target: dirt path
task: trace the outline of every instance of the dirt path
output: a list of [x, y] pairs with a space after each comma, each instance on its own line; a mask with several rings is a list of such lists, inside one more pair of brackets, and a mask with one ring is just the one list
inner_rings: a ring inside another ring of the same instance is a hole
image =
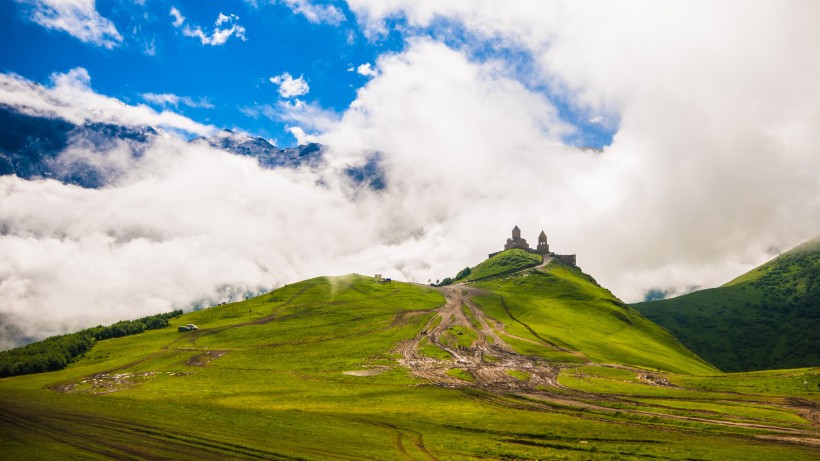
[[[551, 363], [542, 358], [518, 354], [503, 338], [512, 338], [561, 352], [570, 352], [535, 334], [536, 339], [519, 337], [506, 332], [503, 323], [487, 316], [471, 299], [482, 291], [465, 283], [437, 288], [446, 298], [446, 302], [414, 338], [399, 343], [395, 350], [400, 356], [399, 362], [416, 376], [436, 385], [454, 388], [475, 388], [489, 392], [482, 399], [492, 404], [543, 411], [566, 411], [575, 414], [580, 410], [596, 412], [601, 418], [622, 413], [662, 420], [697, 423], [728, 428], [747, 428], [758, 432], [762, 430], [769, 434], [749, 434], [750, 438], [763, 438], [784, 443], [820, 446], [820, 432], [809, 429], [784, 427], [762, 421], [740, 421], [736, 418], [708, 418], [659, 412], [650, 406], [638, 404], [626, 396], [582, 392], [560, 385], [557, 381], [558, 374], [567, 364]], [[670, 387], [677, 387], [641, 369], [615, 364], [596, 364], [594, 365], [627, 369], [640, 374], [643, 384]], [[802, 410], [808, 421], [816, 425], [816, 408], [810, 408], [802, 401], [788, 407]], [[614, 402], [626, 403], [616, 410], [609, 406]], [[538, 268], [550, 263], [548, 257]]]
[[[487, 317], [469, 298], [479, 290], [461, 285], [438, 288], [447, 299], [446, 305], [435, 311], [435, 315], [417, 336], [398, 345], [396, 350], [401, 356], [400, 362], [419, 377], [447, 387], [476, 387], [495, 392], [503, 392], [531, 390], [554, 381], [557, 370], [538, 360], [517, 354], [501, 337], [498, 332], [503, 330], [503, 326]], [[437, 358], [422, 352], [426, 348], [435, 347], [448, 353], [450, 358]], [[455, 369], [467, 373], [475, 382], [470, 382], [449, 374]]]

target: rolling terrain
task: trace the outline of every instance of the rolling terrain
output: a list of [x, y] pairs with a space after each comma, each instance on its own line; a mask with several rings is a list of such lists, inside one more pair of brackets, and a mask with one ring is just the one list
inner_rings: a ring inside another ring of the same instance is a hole
[[820, 366], [820, 237], [793, 249], [757, 268], [718, 288], [703, 290], [670, 299], [640, 303], [632, 306], [648, 318], [669, 330], [694, 352], [725, 371], [744, 371], [812, 366]]
[[[801, 369], [725, 375], [686, 349], [665, 331], [643, 318], [578, 269], [550, 260], [509, 274], [509, 264], [498, 264], [477, 282], [433, 288], [360, 276], [321, 277], [292, 284], [253, 299], [194, 312], [172, 320], [171, 327], [98, 342], [82, 358], [61, 371], [0, 379], [0, 452], [16, 459], [118, 458], [123, 459], [393, 459], [416, 460], [509, 459], [816, 459], [820, 453], [820, 394], [801, 383], [820, 378], [820, 369]], [[175, 327], [193, 322], [199, 330], [179, 333]]]

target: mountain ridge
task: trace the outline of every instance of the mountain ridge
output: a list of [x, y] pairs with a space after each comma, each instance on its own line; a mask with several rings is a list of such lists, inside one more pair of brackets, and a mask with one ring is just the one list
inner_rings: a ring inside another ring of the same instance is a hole
[[820, 236], [802, 244], [717, 288], [701, 290], [671, 299], [639, 303], [632, 305], [650, 319], [669, 330], [691, 349], [725, 371], [746, 371], [820, 365]]
[[[0, 103], [0, 175], [14, 175], [24, 179], [49, 178], [86, 188], [101, 188], [111, 180], [92, 163], [86, 159], [73, 159], [66, 161], [60, 155], [69, 147], [78, 146], [94, 155], [115, 147], [119, 143], [125, 142], [131, 156], [138, 159], [154, 139], [171, 136], [160, 128], [149, 126], [129, 125], [101, 122], [88, 122], [78, 125], [58, 117], [50, 117], [25, 114]], [[238, 155], [254, 157], [263, 168], [294, 168], [306, 165], [316, 165], [323, 160], [324, 148], [321, 144], [312, 143], [291, 148], [280, 149], [263, 138], [222, 129], [208, 138], [200, 137], [188, 141], [193, 144], [204, 143], [214, 148]]]

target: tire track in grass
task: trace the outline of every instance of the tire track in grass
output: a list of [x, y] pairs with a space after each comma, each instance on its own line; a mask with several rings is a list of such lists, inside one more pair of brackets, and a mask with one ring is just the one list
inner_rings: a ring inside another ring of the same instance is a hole
[[427, 460], [434, 461], [440, 461], [439, 458], [429, 451], [424, 444], [422, 433], [414, 430], [403, 428], [387, 422], [377, 421], [361, 417], [354, 417], [347, 420], [393, 431], [395, 436], [394, 441], [394, 445], [399, 453], [406, 459], [411, 460], [417, 459], [412, 456], [405, 446], [404, 441], [405, 437], [409, 438], [412, 444]]
[[[59, 412], [52, 408], [48, 409], [48, 413], [33, 412], [31, 407], [21, 413], [11, 409], [12, 405], [4, 402], [0, 409], [0, 420], [10, 423], [15, 427], [25, 427], [34, 432], [61, 443], [69, 445], [84, 451], [89, 451], [112, 459], [154, 459], [161, 458], [184, 459], [247, 459], [300, 460], [304, 458], [289, 456], [279, 453], [228, 442], [222, 442], [188, 433], [183, 433], [168, 429], [127, 422], [119, 419], [115, 420], [90, 414], [82, 414], [67, 412]], [[96, 448], [89, 445], [94, 443], [98, 444]]]

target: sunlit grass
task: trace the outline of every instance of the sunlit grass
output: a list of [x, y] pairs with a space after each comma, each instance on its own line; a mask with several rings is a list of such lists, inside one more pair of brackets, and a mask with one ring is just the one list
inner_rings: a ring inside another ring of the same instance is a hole
[[[445, 298], [429, 288], [399, 283], [380, 283], [369, 277], [351, 276], [339, 278], [319, 278], [291, 285], [254, 299], [188, 314], [175, 321], [179, 324], [196, 323], [201, 330], [179, 334], [174, 327], [101, 342], [81, 360], [62, 371], [0, 380], [0, 452], [12, 459], [107, 459], [120, 457], [194, 459], [257, 458], [272, 459], [611, 459], [719, 459], [723, 460], [816, 459], [816, 449], [751, 439], [744, 428], [723, 428], [714, 424], [664, 419], [664, 414], [694, 415], [707, 410], [724, 417], [804, 428], [793, 413], [780, 407], [777, 392], [794, 392], [794, 381], [814, 373], [813, 369], [736, 377], [715, 373], [701, 377], [663, 372], [673, 384], [688, 389], [664, 388], [638, 383], [635, 371], [587, 365], [562, 371], [558, 380], [570, 390], [551, 389], [552, 394], [569, 396], [580, 390], [599, 397], [598, 409], [583, 410], [528, 397], [497, 395], [468, 387], [476, 379], [464, 368], [453, 366], [447, 374], [464, 382], [465, 390], [430, 385], [399, 364], [394, 347], [423, 330]], [[551, 316], [550, 310], [591, 309], [596, 289], [584, 287], [566, 306], [538, 300], [550, 287], [515, 285], [527, 279], [508, 279], [496, 295], [488, 294], [481, 303], [487, 315], [498, 318], [526, 341], [504, 336], [504, 341], [523, 352], [539, 351], [554, 364], [583, 360], [545, 345], [525, 327], [512, 321], [492, 296], [504, 296], [510, 312], [547, 340], [555, 330], [537, 316]], [[115, 389], [90, 389], [89, 377], [138, 376]], [[659, 341], [669, 360], [681, 360], [681, 368], [691, 366], [687, 354]], [[471, 329], [453, 328], [452, 339], [463, 346], [476, 339]], [[449, 354], [427, 342], [421, 345], [422, 354], [451, 361]], [[741, 390], [761, 391], [772, 387], [764, 405], [759, 395], [733, 394]], [[630, 413], [630, 408], [655, 409], [659, 417]], [[555, 341], [568, 346], [576, 339], [567, 331]], [[611, 315], [601, 320], [604, 332], [620, 319]], [[529, 380], [530, 374], [513, 370], [507, 373], [520, 381]], [[595, 351], [590, 357], [620, 359], [616, 350], [607, 355]], [[608, 393], [626, 395], [628, 402], [612, 401]], [[585, 338], [577, 347], [585, 347], [596, 338]], [[638, 331], [648, 342], [655, 334]], [[517, 290], [533, 288], [532, 296]], [[817, 398], [806, 391], [800, 398]], [[732, 402], [720, 399], [732, 394]]]

